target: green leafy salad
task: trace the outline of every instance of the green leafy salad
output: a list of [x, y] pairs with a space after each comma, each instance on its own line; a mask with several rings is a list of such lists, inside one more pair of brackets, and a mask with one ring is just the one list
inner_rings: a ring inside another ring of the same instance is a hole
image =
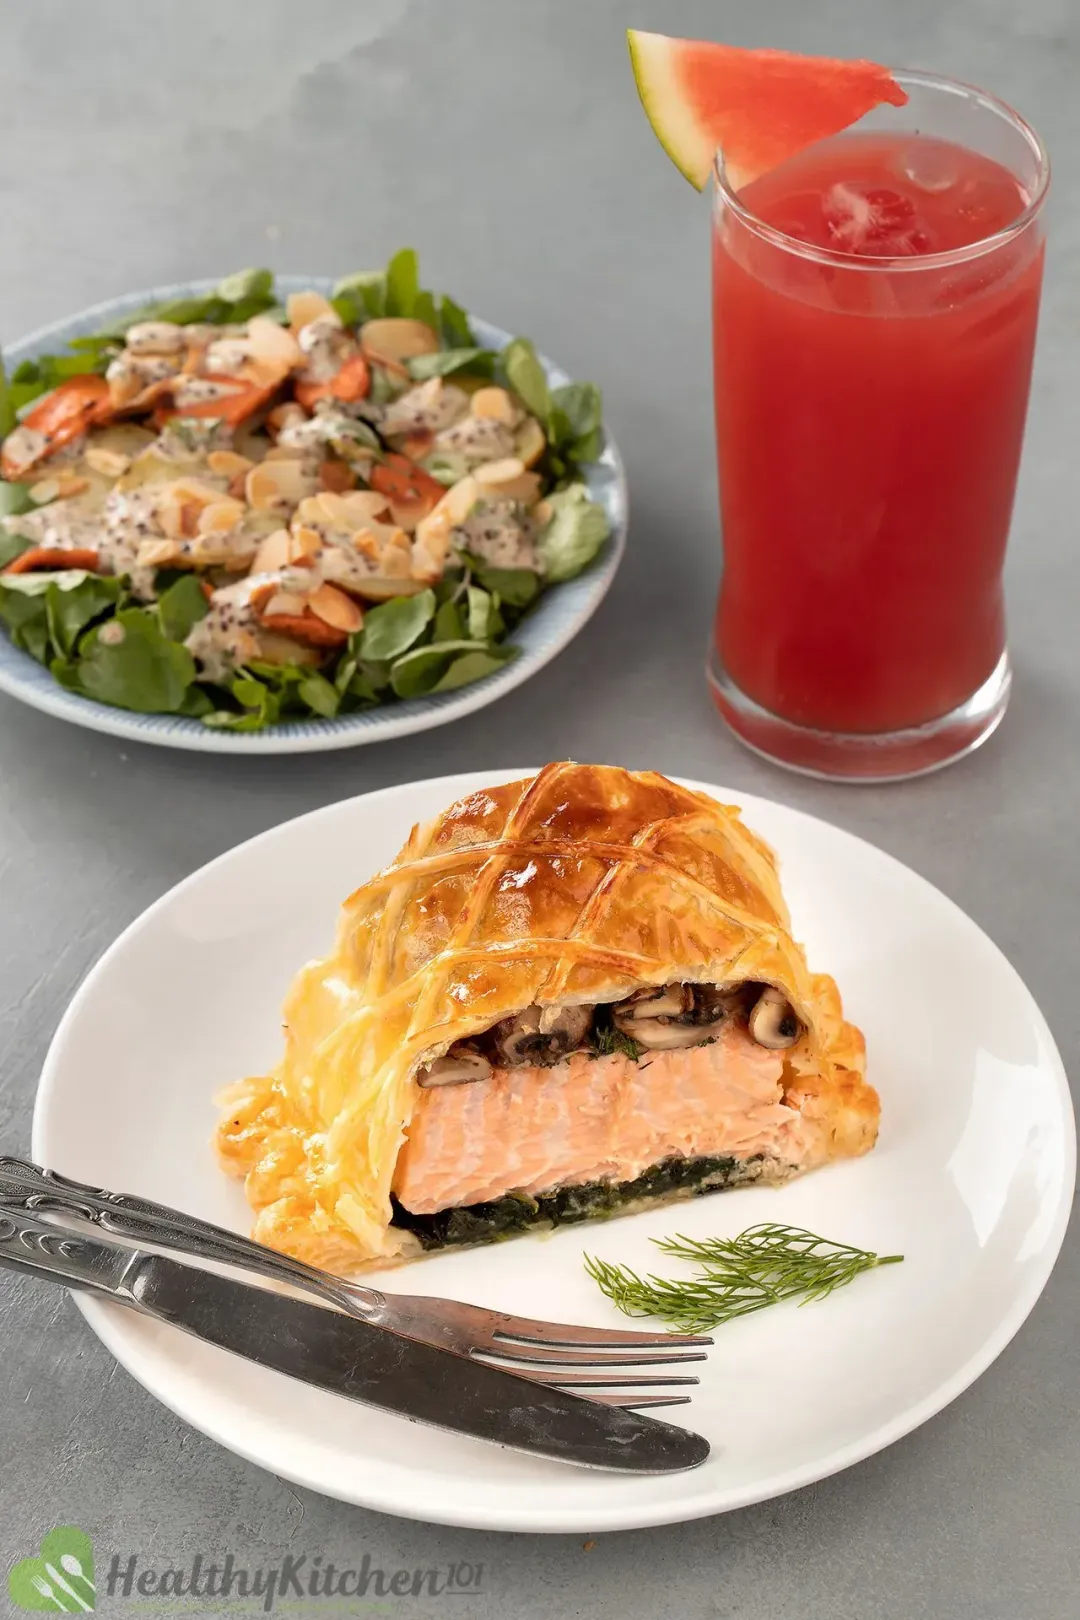
[[11, 640], [74, 693], [126, 710], [189, 716], [211, 726], [245, 731], [460, 688], [497, 670], [517, 653], [509, 635], [546, 590], [585, 570], [608, 539], [607, 515], [589, 496], [581, 471], [602, 451], [601, 397], [589, 382], [551, 388], [530, 342], [517, 337], [498, 353], [479, 344], [460, 306], [420, 288], [415, 252], [405, 248], [381, 271], [346, 276], [329, 299], [311, 290], [278, 301], [269, 270], [246, 271], [224, 279], [212, 293], [148, 307], [98, 333], [73, 340], [67, 353], [24, 362], [0, 383], [0, 619]]

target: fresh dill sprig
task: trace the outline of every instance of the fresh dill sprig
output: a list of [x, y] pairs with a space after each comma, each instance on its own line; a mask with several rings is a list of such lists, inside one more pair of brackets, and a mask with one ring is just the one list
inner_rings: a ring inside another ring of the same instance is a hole
[[618, 1308], [629, 1316], [657, 1316], [681, 1333], [705, 1333], [726, 1322], [800, 1295], [802, 1304], [821, 1299], [849, 1283], [862, 1272], [902, 1261], [903, 1255], [884, 1255], [828, 1240], [799, 1228], [771, 1222], [750, 1227], [734, 1239], [693, 1240], [683, 1236], [653, 1240], [665, 1254], [696, 1263], [699, 1275], [684, 1279], [667, 1279], [650, 1274], [642, 1278], [628, 1267], [585, 1256], [586, 1270]]

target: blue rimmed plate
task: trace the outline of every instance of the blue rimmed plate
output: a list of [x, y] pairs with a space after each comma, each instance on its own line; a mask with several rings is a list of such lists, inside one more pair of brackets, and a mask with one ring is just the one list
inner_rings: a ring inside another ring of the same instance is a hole
[[[605, 507], [612, 534], [597, 560], [578, 578], [552, 587], [507, 640], [519, 649], [517, 658], [498, 671], [458, 691], [391, 703], [359, 714], [330, 719], [313, 717], [253, 733], [214, 730], [195, 720], [169, 715], [142, 715], [110, 707], [66, 691], [55, 682], [49, 672], [0, 633], [0, 689], [39, 710], [87, 728], [146, 743], [196, 751], [235, 754], [268, 754], [325, 751], [380, 741], [439, 726], [484, 707], [519, 686], [551, 660], [581, 631], [609, 590], [624, 552], [628, 520], [626, 480], [622, 460], [614, 441], [606, 435], [601, 459], [586, 471], [590, 498]], [[10, 370], [26, 359], [61, 350], [72, 338], [90, 333], [149, 303], [208, 293], [217, 284], [215, 278], [137, 291], [98, 305], [33, 332], [4, 351]], [[329, 294], [332, 284], [328, 278], [277, 276], [276, 287], [283, 295], [310, 288]], [[502, 348], [513, 335], [476, 317], [469, 317], [481, 345]], [[562, 368], [540, 355], [550, 383], [556, 387], [572, 380]]]

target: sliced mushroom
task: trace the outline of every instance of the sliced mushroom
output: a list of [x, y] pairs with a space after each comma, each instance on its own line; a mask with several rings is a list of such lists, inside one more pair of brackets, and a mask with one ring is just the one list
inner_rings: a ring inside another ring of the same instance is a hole
[[417, 1074], [417, 1084], [424, 1089], [453, 1085], [469, 1084], [489, 1079], [493, 1069], [487, 1058], [477, 1051], [461, 1046], [446, 1053]]
[[538, 1005], [532, 1005], [513, 1018], [502, 1021], [491, 1031], [498, 1063], [511, 1068], [537, 1064], [548, 1066], [556, 1064], [582, 1044], [591, 1024], [592, 1011], [590, 1007], [577, 1006], [541, 1009]]
[[708, 984], [673, 983], [666, 986], [641, 990], [612, 1008], [612, 1016], [615, 1027], [649, 1050], [674, 1050], [700, 1044], [714, 1037], [739, 1008], [740, 991]]
[[770, 1050], [781, 1050], [794, 1046], [801, 1033], [801, 1023], [787, 998], [776, 987], [768, 987], [761, 995], [755, 1004], [749, 1018], [749, 1032], [757, 1043]]

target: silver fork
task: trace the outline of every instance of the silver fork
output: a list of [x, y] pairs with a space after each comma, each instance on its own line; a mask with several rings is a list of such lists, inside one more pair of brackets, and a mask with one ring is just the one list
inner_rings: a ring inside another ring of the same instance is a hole
[[293, 1287], [366, 1321], [541, 1383], [570, 1390], [601, 1403], [636, 1409], [687, 1403], [690, 1395], [660, 1392], [699, 1383], [697, 1376], [667, 1372], [657, 1376], [630, 1375], [624, 1369], [676, 1366], [703, 1360], [712, 1337], [586, 1327], [527, 1318], [447, 1299], [390, 1294], [331, 1274], [210, 1223], [155, 1202], [86, 1185], [29, 1162], [3, 1155], [0, 1159], [0, 1207], [85, 1221], [109, 1234], [202, 1261], [243, 1269], [267, 1280]]

